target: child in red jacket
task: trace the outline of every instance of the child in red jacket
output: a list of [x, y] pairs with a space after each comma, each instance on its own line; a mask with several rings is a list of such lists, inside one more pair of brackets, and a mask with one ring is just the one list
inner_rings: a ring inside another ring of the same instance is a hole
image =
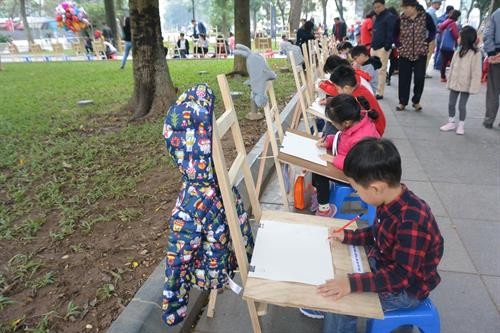
[[[332, 150], [333, 156], [327, 154], [320, 156], [323, 160], [331, 162], [336, 168], [343, 169], [344, 159], [351, 148], [359, 141], [366, 137], [371, 137], [380, 138], [374, 122], [378, 117], [377, 111], [362, 111], [362, 107], [367, 109], [369, 106], [366, 100], [361, 97], [359, 100], [348, 94], [341, 94], [330, 99], [325, 109], [326, 114], [335, 127], [339, 130], [335, 135], [330, 135], [318, 141], [317, 145]], [[336, 212], [336, 207], [329, 204], [330, 179], [321, 175], [313, 174], [313, 185], [316, 189], [317, 193], [318, 207], [316, 211], [316, 215], [323, 216], [334, 216]]]

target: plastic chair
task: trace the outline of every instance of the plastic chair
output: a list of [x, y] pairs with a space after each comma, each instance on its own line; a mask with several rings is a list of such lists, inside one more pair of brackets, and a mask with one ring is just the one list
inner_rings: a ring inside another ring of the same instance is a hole
[[422, 333], [440, 333], [440, 321], [439, 314], [437, 309], [429, 298], [426, 298], [418, 307], [411, 309], [397, 310], [384, 313], [384, 319], [369, 319], [367, 322], [366, 333], [388, 333], [403, 325], [413, 325], [418, 327]]
[[366, 211], [361, 219], [362, 220], [366, 220], [369, 225], [371, 225], [374, 223], [376, 216], [376, 208], [366, 203], [358, 196], [351, 196], [355, 191], [350, 185], [338, 183], [334, 182], [334, 184], [330, 190], [330, 195], [329, 202], [335, 204], [337, 208], [337, 213], [335, 214], [335, 218], [345, 219], [349, 220], [356, 217], [359, 213], [345, 212], [343, 211], [343, 207], [346, 202], [359, 202], [361, 207]]

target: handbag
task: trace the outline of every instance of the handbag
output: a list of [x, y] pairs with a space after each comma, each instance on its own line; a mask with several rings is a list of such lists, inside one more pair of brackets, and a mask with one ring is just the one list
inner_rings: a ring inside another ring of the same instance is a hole
[[442, 38], [441, 42], [440, 49], [450, 51], [454, 51], [456, 46], [456, 40], [455, 40], [451, 31], [451, 27], [447, 27], [444, 32]]

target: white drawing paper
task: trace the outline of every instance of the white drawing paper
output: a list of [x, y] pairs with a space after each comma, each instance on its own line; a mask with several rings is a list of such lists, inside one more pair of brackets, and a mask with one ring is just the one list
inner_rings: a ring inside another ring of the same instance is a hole
[[322, 160], [320, 157], [322, 154], [326, 154], [326, 148], [320, 148], [316, 146], [317, 140], [304, 137], [290, 132], [286, 132], [282, 143], [282, 147], [280, 151], [286, 154], [294, 156], [317, 164], [325, 166], [327, 165], [327, 162]]
[[314, 112], [322, 116], [323, 118], [326, 117], [325, 110], [325, 105], [322, 105], [320, 104], [318, 99], [314, 101], [309, 108]]
[[328, 235], [328, 228], [316, 225], [298, 224], [262, 220], [258, 233], [254, 251], [252, 255], [250, 277], [261, 278], [276, 281], [296, 282], [313, 285], [319, 285], [334, 277], [333, 263]]

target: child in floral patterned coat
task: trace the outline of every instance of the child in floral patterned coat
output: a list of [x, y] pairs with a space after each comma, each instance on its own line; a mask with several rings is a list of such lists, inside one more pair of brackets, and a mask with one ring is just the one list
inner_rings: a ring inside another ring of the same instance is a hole
[[[234, 273], [237, 265], [231, 245], [229, 231], [221, 196], [212, 163], [212, 122], [215, 97], [211, 89], [205, 84], [198, 84], [185, 91], [169, 110], [164, 123], [163, 134], [168, 151], [182, 174], [183, 183], [169, 222], [166, 268], [166, 276], [163, 294], [163, 321], [170, 325], [174, 325], [182, 321], [186, 315], [189, 289], [193, 286], [203, 289], [220, 289]], [[245, 243], [249, 256], [253, 248], [253, 239], [247, 214], [244, 210], [239, 193], [233, 188], [237, 201], [236, 206]]]

